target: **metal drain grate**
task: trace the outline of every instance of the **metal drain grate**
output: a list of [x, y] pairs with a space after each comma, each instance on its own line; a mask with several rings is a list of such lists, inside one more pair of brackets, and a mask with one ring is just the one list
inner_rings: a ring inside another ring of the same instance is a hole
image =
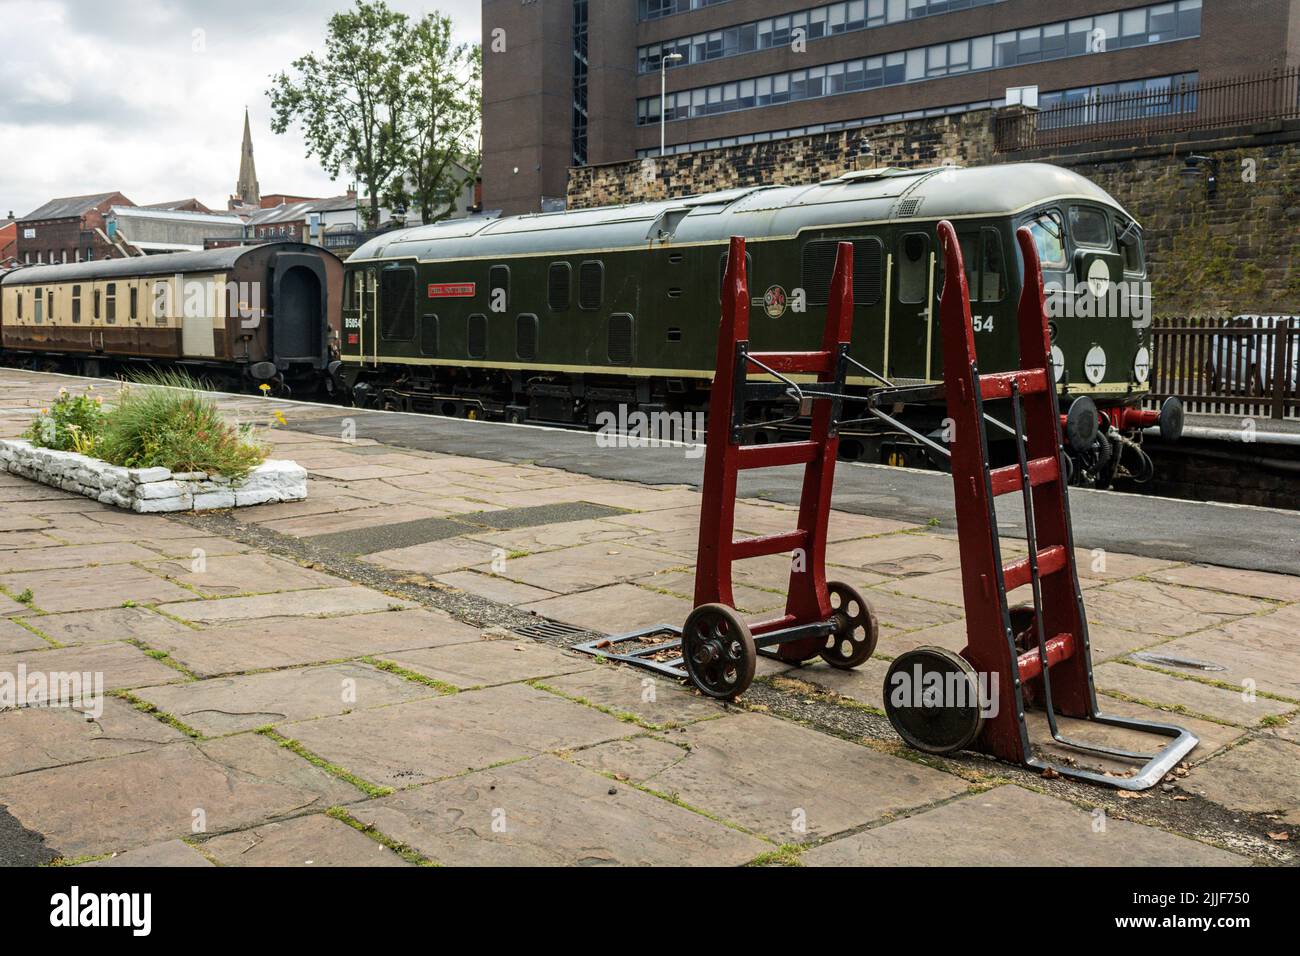
[[546, 640], [562, 639], [587, 634], [589, 630], [560, 622], [543, 618], [531, 623], [510, 628], [515, 633], [525, 637]]

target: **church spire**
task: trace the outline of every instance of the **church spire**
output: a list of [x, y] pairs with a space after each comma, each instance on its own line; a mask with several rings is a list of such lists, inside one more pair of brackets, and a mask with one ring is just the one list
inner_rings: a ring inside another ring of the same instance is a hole
[[236, 187], [235, 197], [246, 205], [255, 206], [260, 206], [260, 188], [257, 178], [253, 152], [249, 114], [246, 107], [240, 170], [238, 183]]

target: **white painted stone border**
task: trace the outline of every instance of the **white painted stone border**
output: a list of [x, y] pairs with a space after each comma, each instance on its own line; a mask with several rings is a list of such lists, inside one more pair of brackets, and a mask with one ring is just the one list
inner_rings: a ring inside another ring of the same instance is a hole
[[240, 482], [203, 473], [174, 473], [164, 468], [128, 469], [80, 454], [37, 447], [26, 440], [0, 440], [0, 463], [6, 471], [108, 504], [142, 513], [157, 513], [222, 509], [269, 503], [304, 500], [307, 496], [307, 472], [293, 461], [267, 460]]

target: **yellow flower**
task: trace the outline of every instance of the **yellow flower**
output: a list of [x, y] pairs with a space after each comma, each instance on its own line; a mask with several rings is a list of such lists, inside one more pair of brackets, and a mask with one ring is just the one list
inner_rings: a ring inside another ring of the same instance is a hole
[[287, 425], [287, 420], [284, 414], [281, 410], [277, 409], [274, 413], [274, 417], [278, 424], [283, 425]]
[[271, 388], [270, 384], [265, 383], [261, 383], [258, 387], [261, 392], [266, 396], [270, 392]]

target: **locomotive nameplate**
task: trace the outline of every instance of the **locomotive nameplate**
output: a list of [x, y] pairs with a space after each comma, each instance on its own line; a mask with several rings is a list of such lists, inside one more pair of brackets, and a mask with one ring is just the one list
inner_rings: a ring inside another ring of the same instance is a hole
[[476, 294], [476, 282], [462, 283], [430, 284], [428, 288], [428, 298], [432, 299], [439, 298], [473, 298]]

